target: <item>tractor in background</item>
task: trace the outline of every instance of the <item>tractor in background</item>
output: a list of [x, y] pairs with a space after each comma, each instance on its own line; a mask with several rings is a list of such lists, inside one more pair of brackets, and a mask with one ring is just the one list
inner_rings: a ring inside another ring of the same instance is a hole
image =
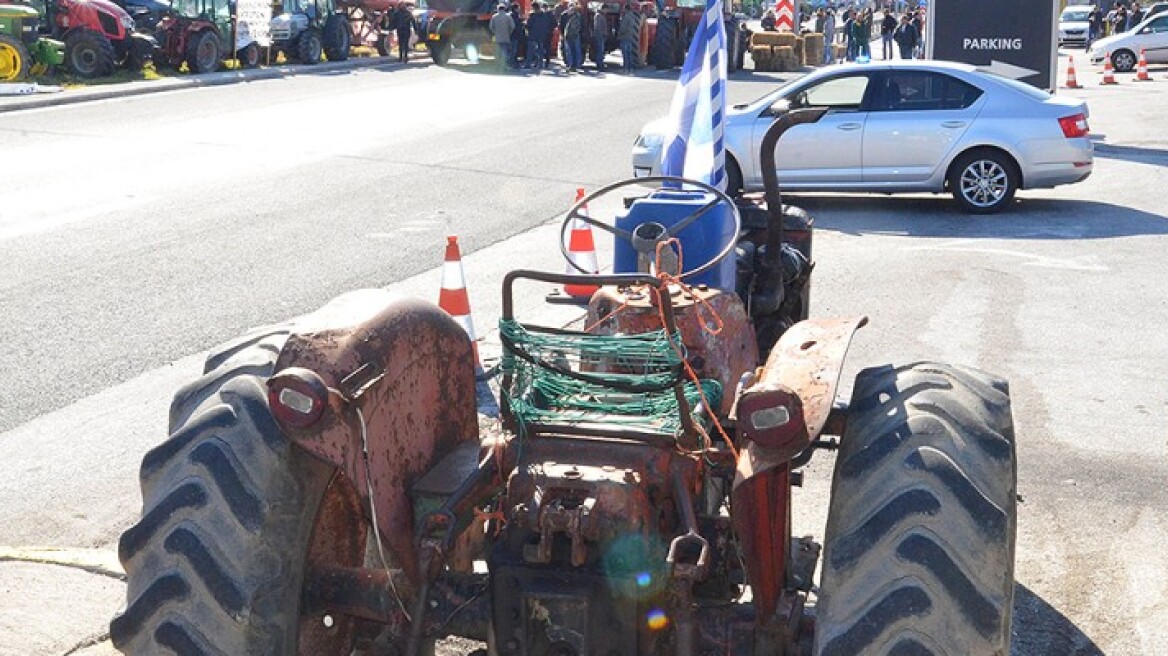
[[45, 18], [40, 27], [42, 35], [65, 43], [65, 64], [69, 72], [84, 79], [111, 75], [119, 65], [132, 70], [140, 70], [145, 63], [151, 60], [154, 42], [152, 37], [134, 31], [134, 21], [126, 11], [110, 0], [31, 0], [28, 4]]
[[[201, 377], [179, 390], [170, 407], [170, 438], [146, 454], [140, 468], [143, 514], [120, 538], [118, 550], [127, 575], [127, 605], [111, 622], [112, 643], [128, 656], [165, 653], [426, 655], [445, 635], [480, 640], [492, 656], [880, 654], [1005, 654], [1009, 652], [1016, 517], [1015, 443], [1008, 384], [972, 368], [928, 362], [864, 369], [856, 378], [850, 401], [837, 397], [844, 356], [865, 318], [809, 319], [813, 220], [780, 200], [774, 155], [782, 131], [823, 117], [823, 108], [783, 113], [768, 130], [762, 145], [766, 196], [738, 201], [702, 182], [672, 178], [623, 180], [579, 200], [565, 216], [561, 237], [580, 220], [615, 235], [614, 274], [594, 277], [512, 270], [502, 283], [500, 423], [476, 414], [476, 355], [465, 330], [439, 307], [373, 290], [346, 295], [312, 315], [248, 335], [212, 351]], [[539, 326], [515, 317], [515, 287], [530, 282], [595, 285], [582, 331]], [[824, 543], [792, 532], [792, 496], [809, 461], [836, 452]], [[620, 195], [611, 223], [596, 216], [600, 195]]]
[[[659, 69], [670, 69], [682, 64], [705, 8], [704, 0], [666, 0], [663, 10], [653, 23], [647, 62]], [[744, 17], [731, 13], [729, 2], [724, 4], [724, 21], [726, 36], [727, 72], [734, 72], [742, 69], [746, 52], [749, 48], [750, 31]]]
[[175, 0], [167, 13], [159, 23], [155, 34], [160, 59], [176, 69], [185, 62], [190, 73], [207, 73], [218, 69], [226, 58], [236, 58], [245, 69], [259, 66], [261, 57], [260, 44], [247, 28], [247, 24], [239, 24], [233, 10], [237, 3], [226, 0]]
[[29, 6], [0, 4], [0, 83], [24, 80], [41, 71], [64, 62], [64, 43], [45, 37], [40, 34], [41, 14], [35, 9]]
[[317, 64], [325, 56], [331, 61], [343, 61], [349, 58], [352, 41], [352, 34], [346, 14], [340, 10], [334, 0], [284, 0], [281, 13], [272, 19], [270, 29], [273, 53], [282, 51], [289, 59], [305, 64]]

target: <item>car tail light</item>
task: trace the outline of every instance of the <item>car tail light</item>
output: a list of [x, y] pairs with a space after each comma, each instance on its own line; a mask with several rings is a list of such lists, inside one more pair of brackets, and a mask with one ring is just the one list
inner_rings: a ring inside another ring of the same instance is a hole
[[1076, 115], [1060, 118], [1058, 122], [1066, 138], [1075, 138], [1084, 137], [1089, 134], [1089, 127], [1086, 115], [1081, 113]]

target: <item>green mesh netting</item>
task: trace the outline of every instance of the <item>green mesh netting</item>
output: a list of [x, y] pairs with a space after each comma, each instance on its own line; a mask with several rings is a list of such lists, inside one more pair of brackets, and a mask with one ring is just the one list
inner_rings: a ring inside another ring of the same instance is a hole
[[[503, 345], [502, 372], [510, 376], [510, 383], [503, 391], [514, 415], [523, 423], [551, 424], [602, 423], [673, 435], [680, 434], [682, 423], [675, 387], [686, 378], [681, 359], [663, 330], [637, 334], [612, 336], [577, 333], [525, 326], [513, 320], [500, 320], [500, 334]], [[702, 393], [714, 408], [719, 407], [722, 390], [718, 381], [708, 380], [701, 383]], [[690, 409], [698, 407], [702, 399], [696, 384], [687, 380], [681, 387]], [[681, 344], [680, 336], [674, 335], [675, 343]]]

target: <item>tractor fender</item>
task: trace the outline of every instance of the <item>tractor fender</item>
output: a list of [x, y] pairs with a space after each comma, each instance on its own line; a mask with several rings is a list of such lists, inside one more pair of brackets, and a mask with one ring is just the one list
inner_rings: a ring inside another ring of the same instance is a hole
[[465, 331], [445, 312], [429, 302], [398, 297], [383, 290], [364, 290], [344, 295], [314, 313], [297, 320], [278, 357], [273, 375], [268, 381], [270, 407], [281, 430], [296, 445], [344, 472], [373, 511], [384, 542], [412, 581], [419, 582], [413, 511], [408, 490], [458, 444], [478, 440], [478, 423], [472, 345]]
[[734, 487], [788, 462], [812, 444], [822, 431], [832, 410], [845, 357], [855, 332], [867, 323], [867, 316], [845, 319], [810, 319], [799, 322], [786, 331], [775, 345], [756, 381], [743, 391], [737, 400], [735, 411], [740, 441], [744, 446], [739, 452]]

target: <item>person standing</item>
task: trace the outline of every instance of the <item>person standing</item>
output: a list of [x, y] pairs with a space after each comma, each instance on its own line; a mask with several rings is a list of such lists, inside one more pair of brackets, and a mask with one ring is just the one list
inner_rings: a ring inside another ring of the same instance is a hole
[[1144, 18], [1145, 15], [1138, 2], [1132, 3], [1132, 9], [1128, 16], [1125, 31], [1130, 31], [1140, 24]]
[[417, 27], [413, 16], [407, 4], [403, 2], [398, 4], [394, 11], [394, 26], [399, 52], [399, 62], [404, 63], [408, 63], [408, 56], [410, 44], [411, 32], [416, 31]]
[[639, 16], [631, 3], [626, 2], [623, 13], [620, 18], [618, 29], [618, 41], [622, 57], [622, 70], [627, 73], [635, 72], [636, 56], [640, 39], [641, 25]]
[[1117, 35], [1122, 33], [1126, 30], [1127, 16], [1127, 11], [1125, 6], [1119, 5], [1113, 18], [1112, 34]]
[[883, 17], [880, 26], [880, 33], [882, 44], [882, 59], [887, 60], [893, 59], [893, 34], [898, 26], [898, 22], [894, 14], [891, 9], [886, 9], [883, 13]]
[[605, 61], [607, 50], [608, 22], [603, 10], [603, 5], [597, 5], [592, 25], [592, 42], [594, 50], [596, 69], [599, 73], [605, 71]]
[[761, 26], [764, 31], [776, 31], [776, 18], [773, 9], [767, 9], [761, 20]]
[[1086, 51], [1090, 49], [1092, 43], [1101, 36], [1103, 19], [1102, 13], [1098, 5], [1093, 4], [1088, 15], [1088, 35], [1085, 47]]
[[518, 2], [513, 2], [510, 6], [510, 14], [514, 25], [511, 36], [512, 49], [509, 64], [512, 68], [519, 68], [519, 54], [526, 51], [526, 38], [527, 40], [526, 28]]
[[901, 16], [900, 23], [893, 34], [893, 38], [898, 46], [901, 59], [908, 60], [914, 58], [914, 53], [919, 41], [919, 35], [914, 25], [907, 14]]
[[525, 59], [526, 69], [539, 69], [543, 67], [546, 59], [546, 45], [553, 27], [551, 15], [543, 11], [539, 2], [533, 2], [531, 13], [527, 20], [527, 55]]
[[823, 32], [824, 36], [824, 51], [823, 64], [826, 65], [834, 62], [834, 48], [836, 20], [834, 11], [829, 7], [825, 13]]
[[854, 61], [856, 55], [855, 52], [854, 26], [855, 20], [855, 10], [849, 9], [844, 12], [844, 18], [842, 26], [843, 36], [845, 44], [845, 61]]
[[865, 9], [860, 12], [859, 18], [853, 21], [853, 28], [856, 47], [856, 58], [862, 57], [868, 60], [871, 60], [870, 42], [872, 22], [870, 9]]
[[508, 5], [499, 3], [496, 13], [489, 22], [488, 27], [496, 47], [496, 61], [501, 71], [507, 71], [511, 58], [511, 37], [514, 27], [514, 22], [508, 12]]
[[925, 39], [925, 8], [919, 7], [913, 14], [912, 22], [917, 34], [917, 44], [913, 55], [918, 58], [924, 58]]
[[581, 40], [582, 22], [577, 5], [573, 3], [569, 5], [563, 16], [562, 38], [564, 42], [565, 56], [565, 64], [569, 72], [576, 72], [583, 64], [583, 57]]

